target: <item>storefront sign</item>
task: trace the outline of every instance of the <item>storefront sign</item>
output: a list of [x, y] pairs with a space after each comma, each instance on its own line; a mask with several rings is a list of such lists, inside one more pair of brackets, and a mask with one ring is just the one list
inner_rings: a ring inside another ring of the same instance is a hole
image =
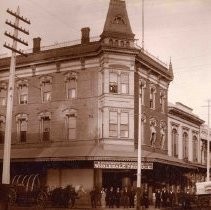
[[[95, 161], [94, 164], [94, 168], [109, 169], [137, 169], [137, 162], [118, 162], [102, 161]], [[153, 163], [151, 162], [142, 162], [142, 167], [140, 168], [145, 169], [152, 170], [153, 168]]]

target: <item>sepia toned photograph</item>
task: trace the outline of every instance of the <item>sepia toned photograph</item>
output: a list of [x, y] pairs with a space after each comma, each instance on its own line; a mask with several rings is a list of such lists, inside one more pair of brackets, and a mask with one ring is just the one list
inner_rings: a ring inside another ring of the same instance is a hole
[[0, 210], [111, 210], [211, 210], [210, 142], [211, 72], [209, 68], [211, 59], [211, 0], [55, 0], [1, 0], [0, 5], [0, 178]]

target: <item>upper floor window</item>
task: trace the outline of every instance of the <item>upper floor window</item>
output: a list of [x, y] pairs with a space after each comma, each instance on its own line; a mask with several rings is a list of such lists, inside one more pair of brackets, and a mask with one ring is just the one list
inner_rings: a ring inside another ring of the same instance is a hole
[[120, 137], [127, 138], [129, 137], [129, 113], [126, 113], [122, 112], [120, 116]]
[[23, 80], [17, 82], [18, 95], [18, 98], [19, 104], [27, 104], [28, 102], [28, 88], [27, 81], [21, 81]]
[[118, 74], [116, 73], [110, 72], [109, 77], [109, 92], [112, 93], [118, 93]]
[[117, 111], [110, 111], [109, 114], [109, 136], [112, 137], [117, 137], [118, 135], [118, 115]]
[[165, 122], [161, 121], [160, 126], [161, 127], [160, 132], [160, 147], [161, 149], [165, 149], [166, 135], [166, 127], [167, 127]]
[[27, 123], [28, 119], [27, 114], [20, 114], [16, 116], [17, 126], [17, 131], [18, 141], [21, 142], [26, 142], [27, 140]]
[[52, 89], [52, 77], [48, 76], [45, 76], [41, 78], [41, 93], [42, 101], [43, 103], [51, 101]]
[[172, 137], [172, 154], [174, 157], [178, 157], [178, 134], [176, 129], [174, 128], [172, 131], [171, 135]]
[[161, 91], [160, 94], [160, 100], [161, 112], [165, 112], [165, 95], [164, 91]]
[[193, 161], [196, 162], [198, 161], [198, 140], [196, 136], [194, 134], [193, 139]]
[[44, 141], [50, 141], [50, 130], [51, 114], [48, 112], [42, 112], [44, 113], [40, 113], [40, 128], [41, 140]]
[[6, 83], [0, 83], [0, 106], [6, 106], [7, 92], [7, 87]]
[[187, 132], [184, 132], [183, 135], [183, 158], [188, 160], [188, 136]]
[[67, 134], [67, 138], [68, 140], [72, 140], [76, 139], [76, 123], [77, 115], [77, 111], [73, 109], [67, 109], [65, 115], [66, 113], [66, 122], [67, 132], [66, 132]]
[[140, 87], [139, 92], [141, 100], [141, 104], [144, 105], [145, 101], [144, 103], [145, 94], [146, 86], [146, 81], [145, 80], [141, 80], [140, 83]]
[[128, 74], [124, 73], [122, 73], [121, 76], [121, 93], [126, 94], [128, 94], [129, 90], [129, 78]]
[[4, 116], [0, 116], [0, 144], [3, 144], [4, 143], [5, 131], [5, 117]]
[[67, 96], [68, 99], [72, 99], [76, 98], [77, 92], [77, 76], [75, 72], [72, 72], [65, 75], [66, 90]]
[[155, 143], [157, 138], [157, 134], [156, 129], [157, 123], [155, 119], [153, 118], [151, 118], [150, 121], [150, 144], [153, 146], [155, 146]]
[[156, 89], [153, 85], [151, 88], [150, 86], [150, 108], [154, 109], [155, 107], [156, 92]]

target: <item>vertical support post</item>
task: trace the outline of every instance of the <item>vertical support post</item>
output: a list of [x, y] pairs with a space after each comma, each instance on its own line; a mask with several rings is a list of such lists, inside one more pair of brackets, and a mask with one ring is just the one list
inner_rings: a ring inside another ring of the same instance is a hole
[[[137, 170], [137, 210], [140, 210], [141, 208], [141, 177], [141, 170], [142, 166], [141, 162], [142, 150], [142, 132], [141, 134], [142, 128], [142, 115], [141, 117], [142, 111], [142, 101], [140, 91], [140, 83], [138, 89], [139, 95], [138, 93], [139, 100], [138, 107], [139, 105], [138, 114], [138, 153]], [[140, 79], [139, 80], [140, 82]]]
[[210, 181], [210, 100], [208, 100], [208, 130], [207, 145], [207, 182]]
[[[8, 89], [7, 102], [6, 118], [5, 135], [4, 150], [3, 163], [2, 182], [4, 184], [10, 184], [10, 164], [11, 144], [11, 140], [12, 124], [12, 120], [13, 102], [14, 86], [15, 74], [16, 56], [16, 52], [12, 51], [11, 62], [10, 64], [9, 81]], [[14, 38], [13, 41], [13, 46], [12, 44], [13, 49], [17, 49], [17, 42]], [[18, 38], [18, 31], [15, 27], [14, 29], [14, 37], [17, 38]], [[19, 23], [19, 18], [16, 17], [15, 22], [15, 26], [18, 27]], [[19, 6], [17, 9], [17, 13], [16, 13], [19, 17], [20, 11]]]

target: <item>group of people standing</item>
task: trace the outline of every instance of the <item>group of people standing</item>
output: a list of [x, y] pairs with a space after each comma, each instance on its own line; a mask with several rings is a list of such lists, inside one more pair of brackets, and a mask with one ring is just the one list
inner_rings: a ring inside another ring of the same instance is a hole
[[98, 205], [104, 208], [104, 207], [113, 208], [115, 207], [118, 208], [121, 206], [122, 206], [125, 208], [134, 208], [135, 206], [134, 202], [136, 193], [132, 186], [131, 188], [125, 187], [123, 189], [111, 187], [109, 189], [105, 188], [103, 188], [100, 190], [94, 187], [92, 191], [90, 193], [91, 202], [92, 208], [96, 208], [97, 204]]
[[162, 190], [158, 189], [156, 190], [155, 195], [155, 208], [160, 208], [161, 206], [165, 208], [166, 207], [173, 207], [175, 200], [175, 194], [172, 190], [168, 191], [165, 187]]

